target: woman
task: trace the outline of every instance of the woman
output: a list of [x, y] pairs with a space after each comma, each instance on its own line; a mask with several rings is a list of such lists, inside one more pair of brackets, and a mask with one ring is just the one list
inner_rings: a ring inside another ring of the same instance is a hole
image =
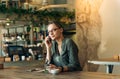
[[67, 71], [71, 71], [82, 70], [82, 69], [79, 62], [78, 55], [78, 49], [76, 45], [73, 41], [74, 40], [72, 40], [68, 38], [64, 38], [63, 33], [63, 29], [61, 25], [62, 24], [60, 24], [57, 22], [50, 22], [48, 25], [48, 35], [45, 39], [45, 44], [47, 49], [46, 60], [47, 61], [51, 64], [48, 66], [51, 68], [58, 68], [60, 72]]

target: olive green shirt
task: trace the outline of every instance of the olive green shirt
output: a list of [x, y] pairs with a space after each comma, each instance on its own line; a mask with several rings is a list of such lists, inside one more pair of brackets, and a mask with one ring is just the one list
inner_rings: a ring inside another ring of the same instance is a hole
[[58, 47], [58, 45], [56, 41], [52, 41], [52, 48], [51, 49], [52, 53], [51, 62], [50, 63], [55, 65], [58, 66], [67, 66], [69, 71], [82, 70], [82, 69], [79, 62], [78, 55], [78, 49], [76, 45], [73, 41], [73, 40], [68, 38], [64, 38], [62, 42], [62, 50], [59, 54]]

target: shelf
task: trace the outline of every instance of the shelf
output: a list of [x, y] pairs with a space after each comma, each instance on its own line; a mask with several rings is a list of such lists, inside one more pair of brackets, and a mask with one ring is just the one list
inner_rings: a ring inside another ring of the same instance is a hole
[[76, 34], [76, 30], [66, 30], [62, 33], [65, 35], [71, 35]]
[[17, 40], [19, 41], [1, 41], [5, 44], [12, 45], [20, 45], [24, 46], [25, 45], [27, 41], [21, 40]]

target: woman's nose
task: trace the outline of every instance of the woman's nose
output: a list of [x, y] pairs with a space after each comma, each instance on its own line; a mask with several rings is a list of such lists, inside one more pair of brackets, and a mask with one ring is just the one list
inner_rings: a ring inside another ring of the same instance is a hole
[[49, 32], [49, 35], [53, 35], [53, 32]]

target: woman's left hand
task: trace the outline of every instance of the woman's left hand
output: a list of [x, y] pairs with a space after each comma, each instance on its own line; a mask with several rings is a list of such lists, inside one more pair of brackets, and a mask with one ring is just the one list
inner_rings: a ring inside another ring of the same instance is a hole
[[59, 69], [59, 73], [60, 72], [62, 71], [61, 67], [58, 67], [53, 64], [50, 64], [49, 67], [49, 69]]
[[58, 67], [53, 64], [51, 64], [49, 65], [50, 69], [56, 68]]

